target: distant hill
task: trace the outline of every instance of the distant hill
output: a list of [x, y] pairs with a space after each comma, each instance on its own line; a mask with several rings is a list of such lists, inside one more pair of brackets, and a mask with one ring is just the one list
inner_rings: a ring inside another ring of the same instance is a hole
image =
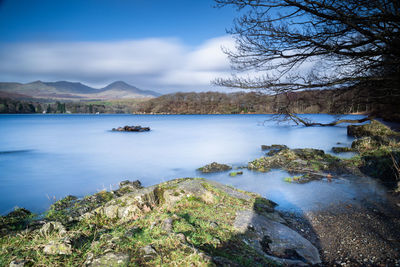
[[117, 99], [140, 98], [150, 98], [159, 96], [162, 94], [148, 90], [142, 90], [138, 88], [121, 81], [114, 82], [103, 88], [99, 89], [93, 88], [78, 82], [70, 82], [66, 81], [50, 82], [35, 81], [30, 83], [22, 84], [23, 83], [4, 82], [0, 83], [0, 94], [11, 96], [15, 99], [21, 99], [22, 97], [17, 97], [21, 94], [24, 98], [29, 97], [33, 98], [63, 100], [67, 100], [71, 101], [78, 100], [108, 100]]

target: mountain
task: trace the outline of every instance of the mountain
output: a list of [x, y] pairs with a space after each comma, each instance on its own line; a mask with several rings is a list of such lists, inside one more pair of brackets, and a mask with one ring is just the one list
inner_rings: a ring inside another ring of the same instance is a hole
[[60, 92], [70, 93], [85, 94], [89, 94], [98, 92], [98, 89], [94, 89], [79, 82], [77, 82], [57, 81], [59, 82], [46, 82], [44, 83], [45, 85], [57, 88]]
[[15, 96], [16, 99], [18, 95], [22, 95], [25, 97], [39, 98], [44, 99], [67, 100], [71, 101], [82, 100], [106, 100], [117, 99], [140, 98], [150, 98], [162, 95], [153, 91], [139, 89], [122, 81], [114, 82], [103, 88], [99, 89], [93, 88], [78, 82], [61, 81], [53, 82], [48, 82], [36, 81], [34, 82], [24, 84], [20, 83], [4, 82], [0, 83], [0, 94], [6, 94]]
[[158, 93], [153, 91], [147, 90], [142, 90], [137, 88], [122, 81], [116, 81], [101, 89], [102, 93], [107, 92], [107, 93], [114, 92], [119, 92], [122, 94], [126, 93], [127, 94], [134, 94], [150, 96], [157, 97], [162, 95]]

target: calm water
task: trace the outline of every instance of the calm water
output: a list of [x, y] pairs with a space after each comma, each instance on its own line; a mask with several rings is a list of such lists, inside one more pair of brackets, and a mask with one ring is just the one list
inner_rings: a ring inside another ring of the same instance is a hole
[[[263, 144], [285, 144], [292, 148], [301, 148], [310, 147], [322, 149], [328, 152], [338, 142], [348, 146], [353, 139], [347, 137], [345, 125], [333, 127], [313, 127], [309, 128], [290, 125], [280, 125], [268, 120], [271, 115], [0, 115], [0, 213], [3, 214], [12, 210], [15, 206], [24, 207], [35, 212], [44, 211], [52, 202], [54, 198], [59, 199], [69, 194], [83, 196], [104, 189], [116, 188], [119, 181], [126, 179], [134, 180], [139, 179], [146, 186], [179, 177], [203, 177], [215, 180], [247, 190], [257, 192], [279, 203], [281, 209], [306, 210], [325, 206], [336, 201], [359, 201], [365, 198], [372, 199], [383, 199], [386, 191], [370, 179], [338, 179], [331, 183], [324, 181], [313, 182], [304, 185], [284, 183], [283, 178], [289, 175], [283, 171], [275, 170], [268, 173], [260, 173], [245, 171], [244, 175], [232, 178], [226, 173], [206, 175], [195, 172], [197, 168], [214, 161], [240, 166], [264, 154], [259, 147]], [[153, 131], [141, 133], [130, 133], [110, 132], [112, 128], [125, 125], [135, 125], [150, 126]], [[333, 120], [333, 116], [320, 114], [311, 116], [316, 120], [327, 122]]]

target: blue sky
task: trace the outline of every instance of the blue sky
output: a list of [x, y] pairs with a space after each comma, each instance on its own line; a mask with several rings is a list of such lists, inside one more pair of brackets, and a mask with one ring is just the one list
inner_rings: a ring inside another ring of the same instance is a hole
[[0, 81], [8, 81], [27, 82], [35, 80], [53, 81], [58, 80], [73, 80], [99, 87], [115, 80], [124, 80], [144, 89], [151, 89], [163, 92], [178, 91], [192, 91], [213, 89], [210, 85], [210, 79], [226, 75], [230, 72], [229, 63], [221, 51], [221, 47], [233, 48], [233, 40], [226, 34], [225, 29], [231, 27], [233, 19], [237, 15], [236, 10], [228, 8], [219, 9], [213, 8], [214, 2], [210, 0], [84, 0], [0, 0]]

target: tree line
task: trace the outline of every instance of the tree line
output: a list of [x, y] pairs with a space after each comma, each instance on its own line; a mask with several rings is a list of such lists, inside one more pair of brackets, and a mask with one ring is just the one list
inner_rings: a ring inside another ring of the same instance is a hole
[[255, 92], [245, 93], [246, 92], [228, 93], [213, 92], [193, 93], [178, 93], [165, 95], [145, 101], [139, 102], [133, 100], [129, 101], [101, 102], [65, 102], [43, 103], [31, 101], [24, 101], [2, 98], [0, 98], [0, 113], [54, 113], [58, 114], [67, 113], [134, 113], [157, 114], [247, 114], [255, 113], [260, 114], [275, 114], [279, 112], [281, 106], [290, 103], [295, 113], [334, 113], [338, 114], [361, 113], [369, 112], [371, 108], [367, 102], [363, 102], [363, 98], [357, 97], [357, 91], [348, 89], [344, 91], [332, 90], [314, 90], [291, 93], [281, 94], [273, 96]]

